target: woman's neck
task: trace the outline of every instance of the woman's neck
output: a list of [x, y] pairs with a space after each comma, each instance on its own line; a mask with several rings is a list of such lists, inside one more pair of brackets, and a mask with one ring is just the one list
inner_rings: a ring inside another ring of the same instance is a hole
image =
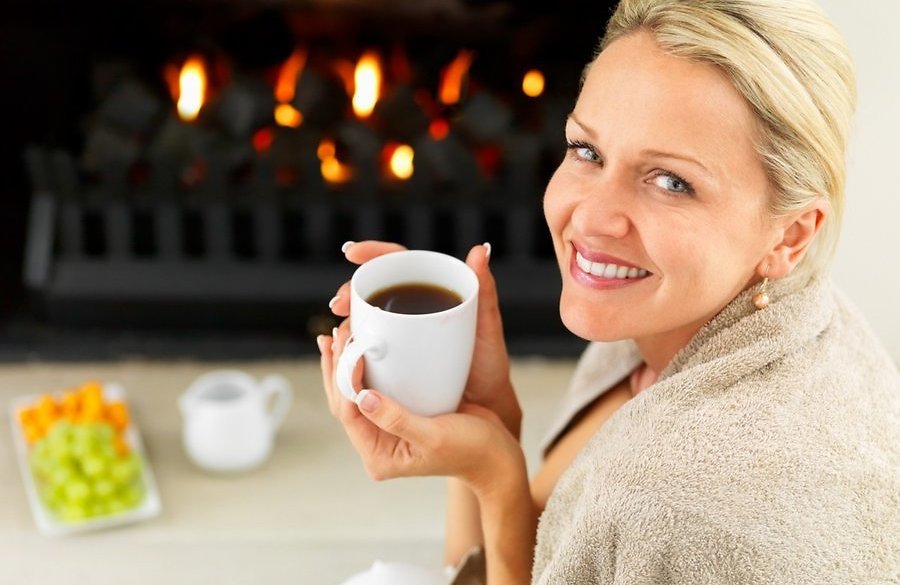
[[677, 330], [642, 338], [635, 339], [639, 352], [650, 369], [657, 373], [661, 373], [668, 365], [679, 351], [688, 344], [703, 324], [701, 323], [681, 328]]

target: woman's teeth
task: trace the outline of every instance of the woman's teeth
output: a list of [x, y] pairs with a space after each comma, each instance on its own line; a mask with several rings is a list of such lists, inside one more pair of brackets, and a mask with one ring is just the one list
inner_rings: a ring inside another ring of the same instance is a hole
[[591, 274], [595, 276], [610, 279], [626, 279], [642, 278], [647, 275], [648, 271], [641, 268], [621, 266], [611, 263], [595, 263], [586, 259], [578, 252], [576, 252], [576, 263], [583, 272]]

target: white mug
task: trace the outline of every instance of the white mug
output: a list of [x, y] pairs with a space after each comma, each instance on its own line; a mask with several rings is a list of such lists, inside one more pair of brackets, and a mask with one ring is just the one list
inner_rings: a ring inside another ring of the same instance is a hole
[[256, 467], [267, 459], [271, 450], [275, 433], [281, 424], [292, 402], [291, 387], [287, 379], [279, 375], [268, 375], [259, 382], [247, 373], [236, 370], [217, 370], [198, 377], [180, 397], [178, 402], [183, 418], [182, 438], [184, 447], [191, 461], [203, 469], [216, 472], [244, 471]]
[[[337, 366], [337, 382], [342, 394], [354, 401], [357, 391], [353, 387], [353, 373], [359, 359], [364, 357], [364, 387], [375, 389], [395, 399], [412, 412], [424, 416], [456, 412], [468, 377], [474, 347], [477, 311], [478, 279], [473, 270], [458, 258], [432, 251], [412, 250], [390, 253], [373, 259], [358, 267], [351, 279], [351, 335], [346, 344]], [[461, 304], [439, 312], [423, 314], [405, 314], [386, 311], [366, 301], [375, 293], [401, 284], [425, 284], [445, 288], [457, 294], [462, 300]]]

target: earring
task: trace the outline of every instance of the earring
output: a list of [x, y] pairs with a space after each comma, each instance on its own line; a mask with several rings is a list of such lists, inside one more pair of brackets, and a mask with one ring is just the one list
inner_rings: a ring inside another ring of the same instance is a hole
[[755, 307], [759, 310], [765, 309], [769, 305], [770, 299], [767, 289], [768, 277], [764, 277], [763, 281], [760, 285], [757, 291], [752, 297], [752, 301]]

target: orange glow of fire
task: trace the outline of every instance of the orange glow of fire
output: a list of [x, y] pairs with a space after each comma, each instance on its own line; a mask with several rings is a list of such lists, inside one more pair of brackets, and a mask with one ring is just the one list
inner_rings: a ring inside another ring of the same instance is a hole
[[445, 119], [439, 118], [435, 118], [429, 125], [429, 133], [432, 138], [439, 141], [444, 139], [449, 134], [450, 128], [449, 124]]
[[197, 118], [205, 100], [207, 87], [207, 69], [203, 58], [197, 55], [193, 55], [187, 59], [181, 68], [178, 78], [177, 110], [180, 118], [185, 121], [192, 121]]
[[275, 87], [275, 98], [279, 103], [275, 106], [274, 115], [276, 123], [282, 126], [293, 128], [299, 127], [303, 121], [303, 114], [290, 103], [295, 95], [297, 82], [307, 59], [307, 55], [305, 51], [297, 49], [290, 56], [281, 68]]
[[463, 84], [474, 57], [474, 52], [470, 50], [462, 49], [450, 64], [444, 69], [439, 90], [439, 100], [446, 105], [452, 105], [458, 103], [460, 100]]
[[334, 70], [336, 74], [341, 81], [348, 96], [352, 96], [354, 92], [354, 74], [355, 66], [351, 61], [344, 59], [339, 59], [334, 61]]
[[387, 147], [390, 149], [388, 167], [392, 175], [397, 178], [403, 180], [409, 179], [413, 175], [414, 169], [413, 163], [414, 159], [414, 151], [412, 147], [406, 144], [399, 144]]
[[352, 169], [347, 165], [341, 162], [336, 156], [336, 146], [333, 140], [325, 138], [321, 141], [317, 150], [317, 155], [321, 162], [320, 167], [323, 178], [330, 183], [344, 183], [353, 177]]
[[276, 105], [274, 112], [275, 122], [282, 126], [293, 128], [299, 127], [303, 121], [303, 117], [302, 113], [291, 105], [286, 103]]
[[252, 139], [253, 148], [258, 152], [264, 152], [268, 151], [274, 141], [274, 134], [272, 130], [268, 128], [262, 128], [253, 134]]
[[281, 103], [288, 103], [292, 101], [295, 94], [297, 82], [304, 67], [307, 59], [307, 55], [306, 51], [296, 48], [285, 62], [280, 69], [275, 88], [275, 96], [277, 101]]
[[543, 93], [545, 82], [544, 76], [542, 72], [536, 69], [532, 69], [525, 73], [522, 82], [522, 89], [525, 94], [530, 97], [538, 97]]
[[352, 99], [353, 110], [359, 118], [367, 118], [373, 111], [379, 97], [382, 79], [380, 59], [376, 51], [366, 51], [359, 59], [354, 72], [354, 91]]

